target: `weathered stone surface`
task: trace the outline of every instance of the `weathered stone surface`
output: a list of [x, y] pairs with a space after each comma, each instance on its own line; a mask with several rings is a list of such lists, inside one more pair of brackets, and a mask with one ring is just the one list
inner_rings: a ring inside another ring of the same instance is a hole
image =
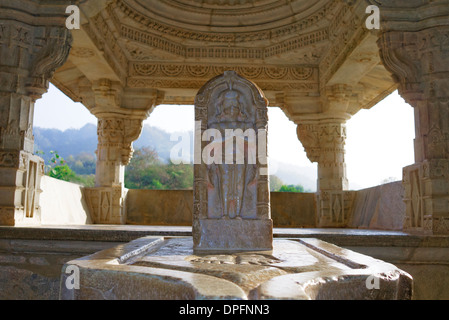
[[59, 286], [60, 286], [58, 277], [48, 278], [50, 277], [45, 276], [14, 264], [6, 266], [1, 265], [6, 261], [0, 261], [0, 300], [57, 300], [59, 295]]
[[[159, 236], [189, 236], [191, 231], [189, 227], [96, 225], [86, 225], [83, 226], [21, 227], [0, 227], [0, 264], [3, 268], [11, 265], [12, 269], [1, 269], [9, 271], [2, 274], [3, 279], [13, 278], [7, 274], [17, 268], [32, 270], [35, 274], [46, 270], [45, 276], [59, 282], [63, 264], [68, 261], [128, 242], [134, 239], [150, 235]], [[444, 279], [448, 272], [449, 260], [449, 238], [445, 236], [429, 236], [411, 235], [403, 232], [359, 229], [336, 229], [277, 228], [273, 230], [275, 238], [317, 238], [350, 250], [382, 260], [393, 264], [413, 277], [413, 299], [430, 299], [435, 300], [448, 298], [449, 291]], [[38, 270], [39, 265], [31, 263], [35, 256], [36, 261], [45, 259], [50, 265]], [[8, 299], [20, 299], [19, 291], [9, 291]], [[43, 291], [50, 291], [49, 283], [40, 282]], [[31, 295], [33, 299], [39, 299], [38, 291], [41, 287], [33, 287], [37, 290]], [[27, 260], [23, 252], [32, 252]], [[55, 296], [50, 299], [58, 299], [58, 291]], [[2, 285], [7, 286], [7, 279]]]
[[404, 226], [406, 204], [403, 202], [404, 190], [402, 183], [399, 181], [361, 190], [355, 192], [355, 196], [352, 207], [352, 215], [347, 227], [354, 228], [380, 229], [387, 230], [402, 230]]
[[[145, 190], [129, 189], [127, 195], [126, 207], [127, 217], [126, 223], [134, 225], [160, 225], [183, 226], [192, 226], [192, 220], [193, 196], [193, 190]], [[316, 227], [316, 208], [315, 193], [270, 192], [270, 199], [271, 215], [274, 227]]]
[[226, 251], [230, 252], [234, 251], [251, 250], [271, 250], [273, 237], [272, 231], [273, 227], [271, 220], [233, 220], [211, 219], [199, 219], [197, 229], [193, 232], [198, 232], [195, 236], [197, 239], [195, 250], [199, 252], [204, 251]]
[[130, 189], [127, 194], [127, 219], [125, 223], [139, 225], [167, 225], [192, 226], [193, 196], [193, 190], [144, 190]]
[[55, 179], [47, 176], [43, 176], [41, 182], [42, 192], [40, 200], [41, 206], [41, 223], [44, 225], [74, 225], [91, 224], [92, 220], [89, 213], [86, 202], [83, 196], [82, 187], [79, 185]]
[[[147, 237], [138, 239], [124, 245], [102, 251], [90, 256], [68, 262], [64, 267], [75, 266], [79, 268], [80, 289], [70, 290], [65, 284], [68, 276], [63, 272], [61, 280], [61, 299], [269, 299], [410, 299], [412, 295], [412, 280], [410, 276], [392, 265], [316, 239], [275, 240], [272, 251], [248, 251], [229, 253], [196, 254], [193, 250], [192, 238], [163, 238]], [[369, 286], [370, 281], [378, 285], [378, 290]]]

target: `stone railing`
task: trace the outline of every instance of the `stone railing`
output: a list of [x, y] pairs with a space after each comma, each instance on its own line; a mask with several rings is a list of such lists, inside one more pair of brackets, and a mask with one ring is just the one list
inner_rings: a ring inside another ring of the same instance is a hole
[[[385, 230], [402, 230], [405, 219], [404, 189], [400, 181], [390, 183], [356, 191], [347, 191], [351, 196], [351, 200], [345, 208], [345, 221], [340, 227]], [[193, 190], [156, 190], [128, 189], [126, 195], [125, 203], [126, 211], [126, 224], [140, 225], [192, 226]], [[80, 225], [96, 223], [94, 213], [91, 213], [85, 199], [85, 195], [81, 186], [44, 176], [42, 180], [42, 225]], [[317, 214], [318, 194], [311, 193], [271, 192], [271, 213], [274, 227], [281, 228], [319, 228]]]

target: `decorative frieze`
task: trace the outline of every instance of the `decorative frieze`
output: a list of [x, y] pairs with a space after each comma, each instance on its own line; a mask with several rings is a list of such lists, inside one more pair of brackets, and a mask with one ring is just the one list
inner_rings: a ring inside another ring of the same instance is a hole
[[245, 66], [211, 65], [199, 64], [195, 65], [150, 63], [144, 62], [136, 62], [130, 64], [130, 77], [127, 83], [129, 87], [136, 88], [180, 88], [199, 89], [207, 79], [217, 76], [228, 70], [233, 70], [251, 80], [256, 82], [261, 89], [266, 90], [288, 90], [294, 89], [301, 92], [314, 92], [318, 91], [318, 69], [312, 67], [290, 66]]
[[[172, 25], [163, 23], [150, 18], [137, 9], [132, 7], [127, 1], [119, 0], [113, 6], [119, 9], [121, 13], [133, 20], [138, 21], [144, 29], [149, 30], [154, 34], [162, 34], [166, 37], [170, 36], [182, 39], [197, 41], [202, 41], [221, 44], [253, 42], [258, 41], [273, 41], [273, 39], [280, 39], [295, 36], [310, 28], [315, 26], [324, 19], [331, 15], [335, 6], [332, 2], [328, 2], [314, 12], [305, 17], [285, 26], [277, 27], [251, 32], [216, 32], [198, 31], [190, 30]], [[245, 15], [246, 10], [235, 10], [234, 15]]]
[[[201, 65], [175, 64], [138, 62], [130, 64], [129, 76], [140, 76], [156, 78], [161, 77], [165, 78], [168, 77], [202, 78], [208, 78], [216, 76], [228, 70], [231, 66], [223, 65], [211, 65], [207, 64]], [[317, 81], [317, 69], [312, 67], [290, 66], [272, 66], [232, 66], [231, 68], [236, 72], [248, 78], [261, 80], [306, 81]]]

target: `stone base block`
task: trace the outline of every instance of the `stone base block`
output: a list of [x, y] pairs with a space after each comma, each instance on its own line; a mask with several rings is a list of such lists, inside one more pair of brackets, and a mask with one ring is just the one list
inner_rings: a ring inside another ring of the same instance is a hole
[[83, 190], [89, 212], [94, 224], [126, 224], [126, 206], [125, 202], [127, 190], [120, 186], [114, 186], [112, 187], [104, 187], [84, 188]]
[[198, 219], [193, 225], [193, 234], [197, 235], [194, 239], [194, 249], [196, 252], [209, 251], [217, 252], [259, 250], [271, 250], [273, 237], [272, 232], [273, 224], [271, 219], [262, 220], [238, 219]]
[[413, 281], [410, 275], [391, 264], [312, 238], [305, 238], [292, 240], [280, 239], [273, 240], [273, 249], [268, 251], [253, 251], [199, 254], [193, 251], [193, 242], [191, 237], [170, 238], [154, 237], [145, 237], [94, 254], [90, 256], [70, 261], [62, 269], [60, 299], [109, 299], [113, 300], [138, 299], [167, 300], [184, 299], [201, 300], [220, 299], [261, 300], [347, 299], [351, 300], [372, 299], [411, 299]]
[[0, 151], [0, 225], [9, 226], [20, 226], [39, 225], [41, 221], [40, 195], [42, 192], [40, 186], [41, 180], [44, 173], [44, 162], [42, 158], [25, 151]]

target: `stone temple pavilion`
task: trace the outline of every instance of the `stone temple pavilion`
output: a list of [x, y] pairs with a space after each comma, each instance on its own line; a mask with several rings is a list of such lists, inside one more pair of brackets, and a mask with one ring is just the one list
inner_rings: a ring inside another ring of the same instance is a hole
[[[260, 0], [0, 0], [0, 299], [59, 299], [61, 267], [68, 261], [145, 236], [190, 236], [194, 207], [192, 190], [128, 190], [124, 185], [124, 171], [133, 154], [132, 144], [140, 135], [143, 122], [159, 104], [193, 105], [199, 90], [210, 80], [230, 70], [257, 85], [264, 94], [270, 106], [280, 107], [289, 119], [297, 125], [297, 136], [310, 160], [318, 164], [317, 193], [270, 193], [274, 238], [316, 238], [393, 264], [413, 276], [415, 299], [449, 299], [449, 0], [290, 0], [286, 1]], [[395, 90], [413, 107], [415, 116], [415, 162], [404, 168], [402, 181], [357, 191], [349, 190], [345, 160], [346, 123], [361, 109], [369, 109]], [[76, 102], [80, 102], [97, 118], [98, 139], [95, 188], [86, 188], [44, 176], [44, 160], [34, 153], [33, 120], [35, 102], [47, 91], [50, 82]]]

